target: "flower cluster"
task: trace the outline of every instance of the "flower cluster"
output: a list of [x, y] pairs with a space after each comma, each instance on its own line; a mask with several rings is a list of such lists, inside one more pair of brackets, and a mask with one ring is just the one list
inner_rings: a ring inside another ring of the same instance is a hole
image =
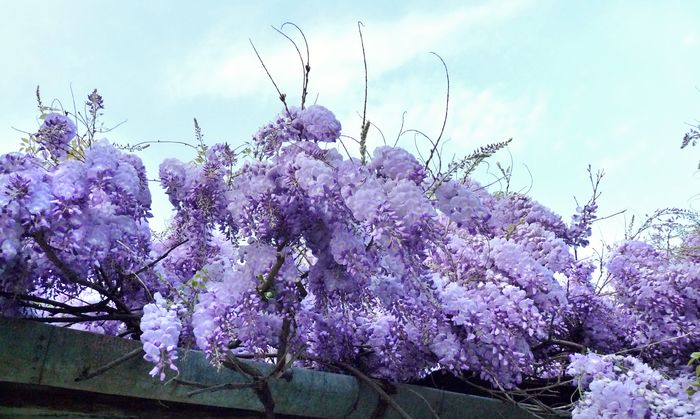
[[168, 309], [166, 302], [159, 292], [154, 295], [155, 302], [144, 305], [143, 310], [144, 314], [141, 320], [140, 327], [142, 332], [141, 339], [145, 353], [144, 359], [155, 364], [154, 368], [150, 372], [151, 376], [159, 375], [160, 379], [164, 381], [165, 375], [164, 368], [167, 366], [174, 371], [178, 371], [174, 362], [177, 358], [177, 348], [182, 325], [175, 308]]
[[686, 391], [692, 380], [689, 375], [676, 378], [670, 378], [633, 357], [610, 355], [602, 356], [592, 353], [586, 355], [578, 354], [572, 356], [567, 372], [574, 377], [579, 387], [586, 392], [573, 411], [574, 418], [626, 417], [637, 418], [653, 417], [658, 418], [693, 418], [700, 416], [700, 392], [690, 396]]
[[685, 364], [691, 353], [700, 347], [700, 264], [685, 258], [674, 258], [643, 242], [629, 241], [618, 247], [609, 262], [607, 267], [612, 277], [612, 283], [618, 294], [617, 299], [629, 309], [636, 320], [635, 328], [631, 329], [634, 346], [649, 347], [642, 354], [643, 358], [649, 362], [671, 366]]
[[323, 106], [317, 105], [313, 105], [298, 112], [298, 116], [291, 124], [299, 131], [301, 139], [317, 142], [334, 142], [339, 138], [341, 130], [341, 124], [335, 117], [333, 113]]
[[[151, 197], [143, 164], [136, 156], [122, 153], [104, 140], [95, 143], [78, 159], [52, 151], [52, 163], [48, 164], [38, 156], [16, 153], [0, 156], [0, 288], [2, 305], [21, 304], [26, 315], [61, 315], [86, 312], [92, 306], [93, 313], [131, 315], [132, 310], [140, 309], [145, 302], [146, 288], [153, 285], [155, 278], [149, 271], [134, 276], [150, 259], [151, 236], [147, 221], [150, 216]], [[70, 311], [65, 305], [83, 306], [81, 294], [89, 292], [102, 296], [96, 303]], [[31, 303], [33, 297], [47, 298], [57, 302], [49, 306]], [[65, 126], [59, 117], [52, 117], [48, 126]], [[114, 333], [118, 332], [116, 324], [99, 328]], [[130, 331], [136, 332], [139, 323], [131, 322]]]
[[[270, 158], [243, 165], [224, 194], [228, 201], [225, 217], [218, 217], [227, 231], [236, 231], [236, 242], [249, 244], [239, 249], [233, 262], [222, 259], [204, 268], [209, 279], [206, 292], [201, 295], [193, 317], [194, 332], [198, 345], [216, 359], [233, 341], [241, 351], [264, 352], [279, 345], [284, 319], [292, 315], [297, 320], [289, 338], [311, 355], [356, 364], [375, 376], [398, 380], [419, 378], [434, 365], [458, 372], [471, 371], [496, 385], [511, 387], [533, 372], [534, 348], [548, 337], [548, 325], [559, 322], [560, 308], [566, 304], [565, 292], [553, 274], [564, 271], [573, 260], [564, 240], [567, 229], [562, 221], [540, 205], [519, 195], [492, 196], [474, 184], [465, 186], [450, 180], [437, 187], [434, 199], [430, 198], [424, 166], [403, 149], [380, 146], [367, 166], [354, 159], [344, 159], [335, 149], [323, 150], [315, 143], [289, 134], [294, 125], [282, 117], [265, 128], [265, 139], [284, 139]], [[172, 184], [186, 185], [187, 172], [182, 163], [168, 162], [168, 167], [176, 168], [160, 175], [171, 196], [195, 191]], [[517, 218], [513, 218], [513, 206], [519, 206]], [[179, 197], [172, 202], [181, 206]]]
[[330, 142], [334, 142], [340, 137], [341, 125], [332, 112], [320, 105], [313, 105], [307, 108], [303, 109], [291, 107], [278, 115], [274, 121], [262, 127], [253, 138], [255, 144], [261, 156], [270, 156], [278, 152], [283, 143], [295, 141]]
[[35, 135], [36, 140], [41, 146], [45, 150], [55, 159], [63, 159], [70, 152], [69, 143], [77, 135], [77, 128], [73, 121], [64, 114], [60, 113], [51, 113], [46, 116], [42, 125], [39, 130]]
[[[700, 345], [700, 260], [697, 256], [698, 233], [686, 235], [679, 252], [665, 252], [639, 241], [621, 242], [605, 265], [605, 286], [593, 285], [594, 264], [577, 258], [577, 247], [586, 246], [597, 209], [595, 186], [593, 199], [574, 214], [571, 224], [530, 197], [516, 193], [491, 193], [474, 181], [437, 177], [405, 149], [385, 146], [376, 148], [370, 162], [344, 156], [330, 144], [340, 137], [341, 125], [328, 109], [316, 104], [304, 109], [288, 108], [255, 134], [253, 157], [242, 162], [228, 144], [203, 145], [194, 163], [166, 159], [160, 166], [160, 182], [173, 206], [174, 215], [165, 238], [156, 241], [148, 228], [151, 199], [145, 169], [138, 157], [120, 151], [105, 140], [81, 143], [75, 125], [63, 114], [49, 114], [36, 135], [41, 154], [12, 153], [0, 156], [0, 311], [5, 315], [66, 317], [66, 323], [85, 320], [87, 329], [141, 337], [148, 361], [156, 364], [150, 374], [164, 379], [166, 367], [176, 371], [177, 345], [196, 345], [217, 365], [229, 354], [294, 356], [303, 365], [321, 368], [346, 363], [373, 377], [399, 381], [419, 380], [437, 369], [505, 391], [542, 382], [562, 382], [563, 371], [574, 377], [583, 395], [573, 412], [578, 416], [697, 416], [698, 399], [683, 392], [689, 382], [681, 366]], [[103, 107], [102, 98], [94, 91], [85, 103], [94, 119]], [[604, 353], [627, 351], [637, 357], [568, 355], [586, 350]]]
[[568, 240], [572, 245], [586, 247], [589, 243], [588, 238], [591, 234], [591, 223], [596, 219], [597, 203], [593, 200], [583, 207], [578, 207], [576, 212], [572, 217], [572, 222], [568, 232]]
[[160, 181], [170, 201], [177, 211], [171, 223], [171, 232], [164, 247], [174, 246], [185, 243], [178, 251], [180, 256], [187, 257], [168, 258], [165, 262], [170, 274], [176, 276], [180, 282], [188, 280], [198, 270], [202, 268], [217, 251], [216, 247], [211, 244], [212, 229], [218, 222], [220, 226], [227, 216], [225, 210], [227, 202], [225, 196], [227, 189], [226, 179], [230, 174], [237, 157], [228, 144], [217, 144], [206, 151], [204, 164], [184, 163], [174, 159], [165, 159], [160, 166]]

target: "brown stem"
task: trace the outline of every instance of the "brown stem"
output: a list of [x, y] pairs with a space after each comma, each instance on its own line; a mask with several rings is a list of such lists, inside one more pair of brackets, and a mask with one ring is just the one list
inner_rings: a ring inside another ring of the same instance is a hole
[[266, 66], [252, 41], [253, 40], [249, 40], [252, 47], [257, 57], [276, 90], [279, 96], [279, 98], [283, 104], [285, 108], [287, 115], [290, 115], [289, 109], [286, 102], [286, 95], [281, 92]]
[[117, 314], [94, 316], [66, 317], [27, 317], [27, 319], [38, 322], [47, 323], [74, 323], [94, 321], [113, 320], [123, 321], [136, 320], [140, 318], [140, 313], [132, 313], [130, 314]]
[[96, 284], [94, 284], [82, 279], [79, 275], [69, 268], [56, 254], [53, 247], [49, 245], [43, 233], [37, 233], [32, 236], [37, 244], [38, 244], [49, 260], [70, 280], [75, 283], [95, 290], [105, 295], [109, 295], [108, 290]]
[[77, 382], [87, 380], [95, 377], [139, 355], [143, 352], [143, 348], [139, 347], [120, 357], [102, 366], [91, 371], [87, 368], [74, 380]]
[[174, 250], [188, 241], [189, 240], [185, 239], [177, 243], [171, 247], [165, 252], [157, 258], [151, 262], [141, 268], [135, 272], [128, 274], [127, 273], [127, 277], [136, 277], [142, 273], [152, 268], [157, 264], [168, 256]]
[[264, 377], [261, 371], [252, 365], [247, 364], [240, 361], [236, 356], [232, 354], [228, 354], [222, 364], [228, 368], [233, 369], [237, 371], [242, 374], [250, 376], [256, 378], [260, 378]]
[[[114, 309], [107, 306], [109, 300], [104, 300], [97, 303], [81, 306], [74, 306], [64, 303], [44, 298], [26, 294], [20, 294], [0, 291], [0, 296], [19, 300], [33, 302], [41, 304], [47, 304], [53, 306], [57, 309], [59, 308], [63, 309], [68, 313], [79, 313], [97, 311], [109, 311]], [[33, 307], [40, 309], [46, 309], [42, 307]]]
[[273, 266], [262, 284], [258, 288], [258, 292], [263, 295], [270, 290], [271, 287], [276, 276], [279, 272], [285, 260], [283, 253], [277, 252], [275, 265]]
[[443, 135], [446, 125], [448, 116], [450, 97], [450, 83], [449, 72], [446, 64], [442, 57], [434, 52], [430, 53], [434, 55], [441, 61], [445, 70], [447, 84], [445, 110], [443, 123], [439, 135], [437, 139], [433, 144], [429, 156], [424, 165], [425, 169], [428, 170], [430, 162], [434, 156]]
[[361, 28], [364, 24], [360, 21], [358, 21], [358, 30], [360, 38], [364, 65], [364, 94], [363, 109], [361, 129], [360, 142], [361, 164], [366, 165], [366, 156], [367, 152], [366, 147], [367, 136], [370, 125], [369, 121], [366, 120], [367, 108], [368, 86], [368, 75], [366, 54], [362, 32]]
[[195, 395], [208, 392], [212, 392], [224, 390], [229, 389], [238, 389], [254, 387], [256, 383], [252, 382], [248, 383], [228, 383], [217, 385], [207, 387], [192, 391], [187, 393], [187, 397], [191, 397]]
[[[74, 271], [67, 266], [57, 255], [54, 248], [48, 243], [43, 232], [38, 232], [32, 236], [36, 242], [44, 252], [46, 256], [68, 279], [77, 284], [93, 289], [109, 299], [114, 303], [118, 311], [125, 314], [129, 320], [135, 320], [139, 318], [131, 316], [131, 309], [115, 294], [108, 289], [96, 284], [83, 279]], [[138, 323], [129, 322], [129, 328], [138, 328]], [[95, 318], [92, 320], [103, 320], [100, 318]], [[117, 320], [110, 318], [109, 320]]]
[[234, 354], [227, 354], [226, 360], [224, 360], [223, 365], [229, 368], [232, 368], [243, 374], [254, 378], [252, 383], [246, 383], [248, 387], [252, 387], [255, 391], [260, 401], [263, 405], [265, 410], [265, 416], [268, 418], [274, 418], [274, 409], [275, 403], [268, 385], [267, 380], [268, 377], [265, 377], [260, 370], [253, 366], [242, 362], [236, 358]]
[[301, 359], [318, 362], [328, 365], [332, 365], [345, 370], [353, 374], [361, 381], [365, 383], [377, 393], [382, 401], [394, 409], [403, 419], [412, 419], [410, 415], [388, 395], [386, 391], [373, 379], [365, 374], [361, 371], [353, 366], [344, 362], [334, 361], [318, 357], [306, 355], [300, 355], [298, 359]]
[[277, 362], [275, 368], [269, 376], [277, 376], [277, 374], [283, 372], [285, 368], [289, 363], [287, 358], [288, 352], [288, 342], [291, 329], [291, 322], [289, 317], [285, 316], [282, 324], [282, 328], [279, 339], [280, 341], [277, 354]]
[[351, 365], [343, 362], [333, 362], [337, 365], [350, 372], [373, 389], [383, 401], [393, 408], [403, 419], [411, 419], [411, 416], [386, 393], [376, 381], [366, 375], [358, 369]]
[[584, 353], [589, 349], [585, 346], [574, 342], [558, 339], [552, 338], [534, 347], [533, 350], [541, 349], [541, 348], [549, 346], [556, 345], [568, 347]]

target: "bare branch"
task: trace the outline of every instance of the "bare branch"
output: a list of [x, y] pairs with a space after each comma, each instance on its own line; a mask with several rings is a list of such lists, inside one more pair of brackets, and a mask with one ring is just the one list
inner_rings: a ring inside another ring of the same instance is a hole
[[360, 142], [361, 161], [363, 165], [366, 164], [366, 157], [367, 149], [366, 144], [367, 136], [370, 124], [366, 119], [368, 91], [368, 74], [366, 54], [363, 38], [362, 29], [361, 29], [364, 24], [360, 21], [358, 21], [358, 30], [361, 43], [364, 68], [364, 95]]
[[262, 66], [276, 90], [279, 96], [279, 98], [283, 104], [288, 115], [289, 115], [289, 110], [286, 101], [286, 95], [281, 92], [262, 59], [257, 50], [253, 42], [249, 38], [249, 41], [256, 55]]
[[191, 397], [199, 394], [224, 390], [231, 389], [237, 389], [250, 388], [255, 386], [258, 384], [255, 382], [250, 382], [246, 383], [228, 383], [217, 385], [207, 387], [192, 391], [187, 393], [187, 397]]
[[83, 370], [79, 376], [75, 378], [76, 382], [87, 380], [95, 377], [127, 361], [140, 355], [144, 350], [140, 347], [139, 347], [116, 359], [100, 367], [90, 371], [90, 367]]
[[445, 70], [447, 86], [446, 93], [446, 99], [444, 119], [439, 135], [437, 139], [434, 143], [433, 147], [430, 152], [429, 156], [425, 163], [425, 169], [428, 169], [428, 166], [434, 154], [437, 149], [439, 143], [443, 136], [447, 121], [449, 108], [450, 90], [450, 85], [449, 72], [446, 64], [442, 57], [434, 52], [430, 53], [434, 55], [440, 60], [443, 65]]
[[[302, 79], [303, 77], [302, 86], [301, 105], [301, 109], [304, 109], [307, 92], [308, 80], [308, 74], [310, 70], [309, 64], [304, 62], [304, 60], [300, 50], [298, 46], [294, 40], [280, 29], [272, 26], [273, 29], [292, 43], [297, 52], [299, 58], [301, 62], [302, 72]], [[301, 31], [295, 24], [288, 22], [284, 24], [290, 24], [295, 26], [301, 33]], [[308, 44], [307, 46], [307, 62], [308, 60]], [[284, 25], [283, 23], [282, 27], [283, 29]], [[304, 39], [306, 43], [306, 39], [304, 38]], [[303, 37], [303, 31], [302, 34]]]
[[108, 320], [122, 321], [135, 320], [141, 317], [141, 313], [132, 313], [130, 314], [116, 314], [92, 316], [64, 317], [27, 317], [27, 319], [44, 323], [75, 323]]
[[174, 250], [188, 241], [187, 239], [186, 239], [179, 242], [172, 246], [165, 252], [157, 258], [151, 262], [141, 268], [135, 272], [127, 275], [129, 277], [133, 276], [137, 276], [146, 271], [152, 268], [169, 255]]

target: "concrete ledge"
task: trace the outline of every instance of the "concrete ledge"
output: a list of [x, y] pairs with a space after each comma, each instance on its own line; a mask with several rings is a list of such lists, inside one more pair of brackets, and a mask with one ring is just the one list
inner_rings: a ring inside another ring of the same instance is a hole
[[[85, 404], [102, 406], [99, 412], [93, 409], [83, 413], [91, 417], [128, 417], [132, 416], [165, 417], [195, 416], [200, 417], [259, 417], [264, 408], [252, 389], [233, 389], [187, 396], [195, 387], [172, 382], [167, 385], [147, 375], [152, 366], [140, 357], [133, 358], [100, 375], [85, 381], [74, 380], [87, 368], [100, 367], [139, 347], [139, 342], [62, 328], [25, 320], [0, 317], [0, 415], [13, 417], [46, 415], [73, 417], [80, 416]], [[291, 380], [272, 379], [269, 384], [275, 403], [275, 413], [282, 416], [369, 418], [380, 403], [378, 395], [365, 384], [350, 376], [297, 368], [292, 370]], [[435, 412], [441, 418], [529, 418], [533, 416], [515, 406], [491, 399], [410, 385], [399, 385], [392, 398], [414, 418], [433, 418]], [[179, 362], [180, 379], [213, 385], [246, 381], [242, 375], [227, 369], [215, 370], [200, 351], [181, 351]], [[271, 365], [254, 362], [255, 367], [268, 372]], [[399, 417], [390, 407], [384, 416], [390, 418]], [[21, 396], [32, 393], [45, 396], [30, 398]]]

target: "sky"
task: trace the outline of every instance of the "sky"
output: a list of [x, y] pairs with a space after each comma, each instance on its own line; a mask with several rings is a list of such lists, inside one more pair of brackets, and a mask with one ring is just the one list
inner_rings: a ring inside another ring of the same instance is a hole
[[[282, 109], [276, 93], [250, 46], [252, 40], [290, 104], [299, 103], [302, 81], [300, 63], [293, 46], [273, 29], [290, 20], [302, 28], [310, 46], [310, 100], [331, 109], [342, 123], [344, 135], [359, 137], [364, 93], [363, 58], [357, 24], [361, 20], [368, 68], [367, 116], [375, 126], [369, 132], [370, 148], [395, 141], [405, 111], [404, 128], [416, 128], [436, 138], [441, 129], [445, 108], [446, 78], [441, 62], [429, 52], [438, 53], [447, 64], [450, 81], [450, 102], [442, 155], [466, 155], [477, 147], [513, 137], [513, 143], [493, 160], [514, 166], [511, 190], [523, 191], [569, 220], [578, 202], [585, 202], [591, 194], [586, 167], [605, 171], [599, 203], [601, 216], [626, 211], [622, 215], [594, 224], [594, 241], [613, 242], [622, 238], [625, 222], [665, 206], [700, 210], [699, 150], [679, 148], [683, 135], [700, 117], [700, 2], [604, 1], [577, 2], [513, 0], [497, 1], [314, 2], [134, 1], [0, 1], [3, 18], [0, 33], [0, 154], [16, 150], [23, 131], [34, 132], [39, 125], [34, 92], [39, 84], [45, 104], [54, 98], [69, 111], [96, 87], [105, 99], [105, 126], [121, 125], [106, 135], [112, 141], [131, 144], [148, 140], [194, 141], [193, 118], [198, 118], [207, 143], [242, 144]], [[188, 160], [194, 157], [187, 148], [170, 145], [150, 148], [141, 154], [152, 178], [157, 177], [158, 163], [168, 156]], [[154, 183], [154, 227], [160, 228], [172, 209]], [[475, 177], [484, 184], [495, 181], [495, 165], [482, 167]], [[413, 152], [416, 146], [412, 137], [404, 136], [399, 145]], [[299, 42], [299, 36], [288, 27], [287, 33]]]

